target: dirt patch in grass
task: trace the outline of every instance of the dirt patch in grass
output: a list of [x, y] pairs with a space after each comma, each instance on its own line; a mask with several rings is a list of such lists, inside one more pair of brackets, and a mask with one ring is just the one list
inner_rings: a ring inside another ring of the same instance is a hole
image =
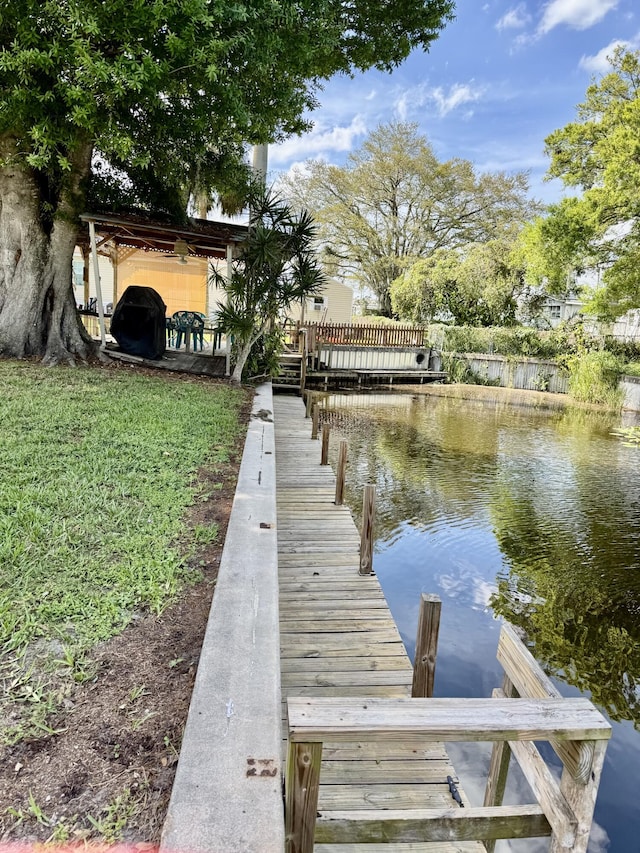
[[[200, 483], [215, 485], [215, 497], [190, 507], [185, 523], [185, 533], [219, 527], [215, 542], [203, 541], [189, 561], [204, 577], [197, 585], [186, 588], [178, 601], [158, 616], [140, 614], [122, 634], [94, 648], [90, 656], [96, 674], [88, 682], [73, 685], [46, 724], [53, 730], [36, 739], [25, 740], [0, 750], [0, 841], [24, 842], [113, 841], [157, 843], [168, 804], [197, 665], [218, 570], [241, 457], [241, 446], [235, 459], [198, 472]], [[249, 407], [243, 412], [246, 422]]]

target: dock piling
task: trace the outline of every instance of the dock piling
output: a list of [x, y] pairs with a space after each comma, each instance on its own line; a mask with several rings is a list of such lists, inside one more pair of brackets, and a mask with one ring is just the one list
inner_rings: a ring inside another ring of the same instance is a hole
[[339, 452], [336, 479], [335, 498], [334, 502], [336, 506], [341, 506], [343, 503], [345, 479], [346, 474], [347, 456], [347, 440], [341, 440], [339, 446]]
[[321, 465], [325, 466], [329, 464], [328, 459], [329, 449], [330, 427], [329, 423], [324, 423], [322, 427], [322, 437], [321, 460]]
[[371, 575], [373, 571], [373, 553], [374, 531], [375, 507], [375, 485], [368, 484], [364, 486], [363, 500], [360, 554], [360, 562], [359, 575]]
[[311, 436], [312, 440], [318, 440], [319, 418], [319, 407], [317, 402], [314, 402], [312, 406], [312, 432]]
[[438, 596], [422, 593], [420, 606], [413, 673], [412, 698], [429, 698], [433, 696], [433, 692], [441, 608], [441, 601]]

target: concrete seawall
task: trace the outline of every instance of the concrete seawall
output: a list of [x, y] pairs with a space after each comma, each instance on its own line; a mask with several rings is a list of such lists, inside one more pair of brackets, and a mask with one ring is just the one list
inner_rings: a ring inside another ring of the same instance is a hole
[[160, 847], [162, 853], [281, 853], [284, 848], [284, 824], [281, 779], [281, 713], [273, 404], [270, 383], [257, 388], [219, 572], [198, 669], [173, 789]]

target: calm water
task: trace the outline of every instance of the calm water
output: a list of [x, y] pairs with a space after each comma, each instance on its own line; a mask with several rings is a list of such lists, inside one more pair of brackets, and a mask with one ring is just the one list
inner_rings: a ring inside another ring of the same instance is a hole
[[[329, 397], [328, 406], [333, 413], [332, 450], [341, 436], [349, 440], [348, 501], [358, 516], [363, 483], [377, 484], [377, 542], [374, 566], [410, 655], [413, 656], [420, 592], [437, 593], [443, 604], [435, 693], [440, 696], [488, 696], [503, 680], [495, 655], [502, 616], [527, 631], [535, 654], [564, 695], [588, 695], [612, 721], [614, 730], [600, 787], [590, 852], [640, 853], [640, 449], [626, 447], [610, 430], [621, 425], [621, 417], [569, 409], [555, 411], [498, 402], [469, 401], [426, 395]], [[485, 779], [471, 780], [488, 756], [485, 746], [455, 745], [451, 752], [468, 794], [481, 805]], [[547, 843], [520, 842], [500, 848], [517, 851], [546, 849]], [[515, 774], [510, 799], [515, 801], [526, 784]], [[640, 422], [627, 417], [624, 426]]]

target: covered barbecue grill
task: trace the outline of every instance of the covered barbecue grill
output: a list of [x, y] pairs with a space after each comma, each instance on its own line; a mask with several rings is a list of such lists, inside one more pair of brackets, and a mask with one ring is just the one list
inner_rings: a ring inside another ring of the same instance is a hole
[[166, 321], [165, 317], [166, 307], [160, 295], [153, 288], [133, 285], [127, 288], [118, 302], [114, 311], [111, 322], [111, 333], [124, 353], [150, 359], [161, 359], [165, 351], [166, 341]]

